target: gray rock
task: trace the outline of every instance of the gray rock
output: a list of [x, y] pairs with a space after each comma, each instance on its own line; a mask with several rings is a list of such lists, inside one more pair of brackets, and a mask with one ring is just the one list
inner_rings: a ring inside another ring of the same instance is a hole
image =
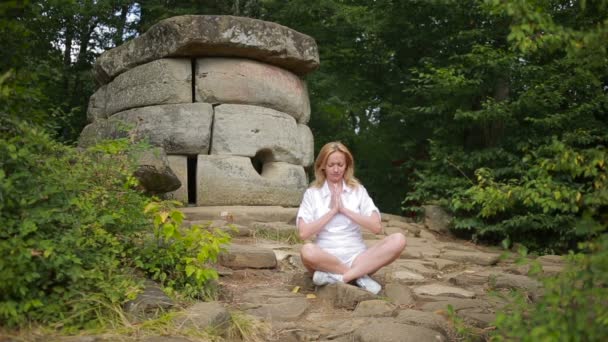
[[230, 244], [225, 252], [220, 253], [219, 258], [219, 263], [223, 266], [234, 269], [247, 268], [273, 268], [277, 266], [277, 262], [275, 254], [271, 249], [256, 247], [258, 246], [246, 245], [248, 246], [242, 245]]
[[448, 305], [452, 306], [454, 310], [458, 311], [459, 310], [469, 308], [487, 308], [491, 306], [488, 302], [483, 300], [477, 299], [467, 299], [450, 297], [430, 296], [421, 296], [421, 300], [422, 299], [431, 301], [424, 304], [419, 308], [423, 311], [432, 312], [443, 311], [447, 310]]
[[197, 205], [201, 206], [228, 205], [277, 205], [298, 207], [307, 185], [306, 176], [302, 166], [279, 162], [270, 162], [263, 165], [262, 173], [258, 174], [251, 163], [251, 159], [244, 157], [203, 155], [199, 155], [197, 171]]
[[244, 305], [245, 311], [249, 314], [272, 321], [293, 321], [299, 319], [306, 311], [310, 305], [304, 295], [292, 293], [286, 290], [274, 288], [259, 288], [248, 291], [244, 296], [242, 301], [248, 305]]
[[233, 223], [243, 225], [248, 225], [254, 222], [281, 222], [290, 223], [295, 222], [298, 208], [287, 208], [279, 206], [207, 206], [205, 207], [190, 207], [180, 208], [188, 220], [195, 221], [199, 220], [203, 221], [224, 220], [229, 223]]
[[450, 335], [449, 330], [450, 330], [449, 325], [445, 318], [443, 316], [430, 312], [421, 311], [409, 309], [406, 309], [399, 312], [395, 319], [396, 322], [413, 325], [426, 327], [427, 328], [444, 333], [446, 335]]
[[319, 66], [319, 57], [315, 41], [310, 37], [278, 24], [254, 19], [229, 16], [205, 15], [188, 15], [166, 19], [152, 26], [148, 31], [136, 38], [118, 47], [103, 53], [96, 61], [94, 68], [95, 78], [104, 85], [118, 75], [138, 65], [169, 56], [197, 57], [204, 56], [229, 56], [250, 58], [285, 68], [301, 75], [311, 72]]
[[195, 101], [217, 104], [235, 104], [252, 105], [270, 108], [289, 115], [301, 123], [306, 124], [310, 117], [310, 106], [306, 84], [299, 77], [284, 69], [248, 59], [232, 58], [205, 58], [196, 60], [195, 85]]
[[517, 289], [522, 290], [532, 295], [533, 298], [538, 298], [542, 293], [542, 284], [538, 281], [529, 277], [523, 275], [519, 275], [507, 273], [496, 273], [492, 275], [494, 284], [493, 285], [497, 288]]
[[229, 327], [231, 323], [231, 315], [223, 305], [219, 302], [199, 302], [190, 307], [185, 311], [174, 317], [173, 321], [175, 325], [181, 329], [192, 329], [199, 330], [212, 329], [222, 335]]
[[210, 104], [195, 103], [193, 104], [185, 104], [163, 105], [138, 108], [117, 113], [108, 119], [98, 119], [84, 128], [79, 139], [79, 146], [85, 148], [107, 139], [128, 138], [133, 141], [145, 141], [155, 146], [162, 147], [166, 153], [175, 154], [208, 154], [209, 148], [213, 110]]
[[407, 285], [396, 283], [387, 283], [384, 290], [386, 296], [390, 301], [396, 305], [401, 306], [405, 306], [413, 304], [415, 300], [411, 290]]
[[144, 291], [137, 296], [134, 300], [127, 302], [124, 306], [126, 312], [140, 319], [143, 319], [156, 317], [172, 308], [175, 304], [160, 288], [156, 283], [150, 280], [146, 280], [144, 284]]
[[496, 254], [474, 251], [469, 252], [465, 251], [458, 251], [450, 250], [441, 254], [441, 258], [450, 260], [458, 262], [466, 262], [479, 265], [486, 266], [494, 265], [500, 260], [500, 255]]
[[354, 286], [342, 283], [332, 284], [323, 286], [318, 289], [318, 297], [333, 303], [333, 306], [337, 308], [341, 308], [353, 310], [359, 302], [378, 298], [371, 293]]
[[298, 126], [298, 134], [299, 132], [298, 144], [300, 151], [301, 161], [302, 165], [306, 168], [312, 166], [314, 162], [314, 140], [312, 132], [308, 126], [300, 123]]
[[429, 341], [438, 342], [445, 341], [445, 337], [441, 333], [427, 328], [387, 321], [381, 321], [379, 322], [373, 322], [363, 327], [358, 328], [354, 333], [354, 340], [362, 342], [414, 342]]
[[192, 103], [192, 73], [191, 62], [187, 59], [160, 59], [139, 66], [122, 74], [106, 86], [106, 112], [108, 116], [118, 112], [133, 108], [155, 105], [186, 103]]
[[229, 155], [251, 157], [258, 155], [262, 163], [278, 161], [286, 162], [303, 166], [303, 157], [299, 141], [300, 134], [297, 123], [294, 118], [284, 113], [268, 108], [245, 105], [219, 105], [215, 109], [212, 144], [210, 155]]
[[464, 298], [475, 298], [475, 293], [460, 288], [442, 285], [440, 284], [428, 284], [430, 285], [425, 285], [414, 288], [413, 290], [416, 295], [444, 296]]
[[211, 105], [206, 103], [191, 103], [185, 104], [162, 105], [138, 108], [117, 113], [111, 116], [110, 121], [118, 120], [132, 126], [132, 136], [138, 140], [147, 140], [151, 145], [163, 147], [167, 154], [193, 155], [198, 154], [208, 154], [211, 137], [211, 128], [213, 117], [213, 109]]
[[390, 317], [395, 315], [397, 309], [395, 305], [390, 303], [383, 300], [369, 300], [358, 303], [352, 315], [359, 317]]
[[431, 230], [436, 232], [445, 234], [449, 233], [449, 230], [453, 219], [451, 215], [446, 212], [443, 208], [437, 205], [423, 205], [425, 225]]
[[87, 108], [87, 120], [90, 124], [100, 119], [105, 119], [109, 116], [106, 110], [106, 105], [107, 101], [106, 96], [106, 91], [107, 87], [108, 86], [104, 85], [97, 90], [89, 99], [89, 102]]
[[167, 158], [169, 166], [176, 176], [182, 185], [176, 190], [165, 194], [165, 198], [179, 201], [186, 204], [188, 203], [188, 192], [187, 185], [188, 187], [187, 157], [178, 155], [168, 155]]
[[138, 166], [133, 175], [139, 180], [141, 186], [147, 191], [153, 193], [164, 193], [176, 190], [181, 187], [181, 183], [169, 166], [169, 163], [167, 157], [162, 148], [152, 148], [134, 154]]

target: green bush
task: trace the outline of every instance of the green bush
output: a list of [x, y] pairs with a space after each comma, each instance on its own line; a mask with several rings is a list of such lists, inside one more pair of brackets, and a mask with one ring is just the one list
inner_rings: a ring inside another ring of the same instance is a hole
[[41, 128], [12, 119], [0, 118], [0, 272], [0, 321], [9, 326], [22, 326], [31, 322], [74, 328], [98, 326], [137, 294], [140, 288], [135, 274], [147, 274], [163, 283], [171, 293], [177, 291], [191, 297], [199, 297], [208, 291], [209, 281], [218, 276], [207, 264], [216, 259], [222, 244], [229, 242], [227, 236], [198, 227], [187, 229], [181, 227], [183, 214], [175, 209], [168, 210], [170, 203], [152, 201], [138, 190], [138, 181], [132, 176], [135, 167], [131, 158], [141, 146], [132, 145], [125, 139], [104, 142], [86, 151], [80, 151], [56, 142]]
[[152, 234], [146, 234], [134, 251], [133, 260], [135, 265], [146, 272], [153, 279], [161, 282], [169, 292], [177, 291], [186, 296], [193, 298], [210, 297], [214, 295], [209, 288], [204, 286], [210, 281], [218, 278], [217, 272], [208, 266], [210, 262], [216, 262], [222, 247], [230, 241], [229, 235], [217, 229], [213, 230], [208, 226], [193, 225], [187, 228], [182, 227], [184, 216], [182, 212], [175, 209], [178, 202], [164, 201], [166, 202], [151, 202], [146, 207], [144, 212], [151, 213], [154, 217]]
[[608, 333], [608, 236], [604, 235], [591, 243], [587, 243], [580, 247], [586, 254], [571, 254], [569, 259], [571, 263], [557, 278], [545, 280], [545, 295], [535, 304], [529, 305], [522, 296], [498, 315], [495, 324], [497, 328], [491, 339], [495, 341], [604, 341]]
[[114, 305], [124, 300], [126, 294], [134, 293], [137, 284], [120, 269], [131, 234], [145, 228], [148, 221], [142, 210], [147, 200], [143, 195], [130, 189], [136, 182], [131, 176], [133, 170], [124, 154], [117, 154], [109, 158], [103, 152], [82, 153], [53, 141], [42, 129], [10, 120], [3, 120], [0, 142], [0, 220], [2, 227], [0, 234], [0, 275], [0, 319], [11, 325], [18, 325], [30, 321], [46, 322], [64, 321], [83, 325], [100, 312], [91, 311], [95, 300], [90, 294], [100, 294]]

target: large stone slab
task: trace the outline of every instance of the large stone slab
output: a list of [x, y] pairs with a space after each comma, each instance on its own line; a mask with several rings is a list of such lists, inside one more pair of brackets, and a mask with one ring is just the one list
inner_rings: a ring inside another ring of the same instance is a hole
[[299, 123], [307, 123], [310, 117], [310, 105], [306, 83], [296, 75], [284, 69], [264, 63], [247, 59], [231, 58], [205, 58], [196, 60], [195, 83], [195, 96], [196, 102], [205, 102], [217, 104], [238, 104], [253, 105], [270, 108], [287, 114], [295, 118]]
[[187, 160], [187, 156], [175, 155], [167, 155], [169, 166], [181, 183], [181, 186], [177, 190], [170, 192], [165, 195], [168, 199], [171, 199], [179, 201], [183, 203], [188, 203], [188, 179]]
[[334, 307], [354, 310], [358, 303], [368, 300], [377, 299], [377, 296], [355, 286], [339, 282], [333, 284], [322, 286], [318, 289], [318, 297], [332, 303]]
[[287, 208], [279, 206], [208, 206], [204, 207], [187, 207], [179, 209], [185, 214], [187, 220], [196, 221], [208, 220], [210, 221], [223, 219], [229, 223], [248, 225], [253, 222], [283, 222], [288, 223], [295, 222], [298, 208]]
[[302, 164], [305, 168], [313, 165], [314, 161], [314, 138], [312, 133], [310, 129], [307, 125], [302, 124], [298, 124], [299, 140], [298, 144], [300, 148], [301, 156], [301, 160]]
[[475, 293], [464, 289], [455, 287], [447, 286], [439, 284], [429, 284], [414, 288], [413, 290], [416, 295], [444, 296], [452, 297], [467, 298], [475, 298]]
[[162, 148], [151, 148], [134, 154], [133, 156], [136, 160], [137, 168], [134, 172], [134, 175], [138, 180], [141, 186], [147, 191], [154, 194], [170, 192], [178, 189], [181, 185], [181, 183], [170, 167], [167, 157]]
[[226, 332], [229, 327], [231, 319], [230, 313], [228, 311], [220, 302], [198, 302], [184, 311], [176, 315], [173, 319], [174, 325], [186, 329], [191, 329], [199, 331], [207, 329], [213, 329], [221, 334]]
[[245, 157], [206, 155], [199, 155], [197, 167], [197, 205], [201, 206], [212, 205], [264, 205], [299, 206], [303, 194], [307, 186], [306, 176], [303, 167], [283, 162], [270, 162], [263, 165], [262, 173], [258, 174], [251, 163], [250, 159]]
[[264, 248], [248, 245], [248, 246], [232, 244], [228, 246], [226, 251], [222, 252], [219, 256], [219, 263], [223, 266], [234, 269], [251, 268], [273, 268], [277, 266], [277, 260], [275, 254], [272, 249]]
[[442, 333], [432, 330], [428, 328], [405, 324], [398, 323], [385, 319], [385, 321], [375, 321], [365, 326], [358, 328], [353, 334], [353, 341], [368, 342], [410, 342], [433, 341], [441, 342], [446, 340]]
[[446, 259], [458, 262], [465, 262], [483, 266], [488, 266], [495, 265], [499, 261], [500, 255], [491, 253], [487, 253], [478, 251], [461, 251], [449, 250], [444, 253], [441, 256], [442, 259]]
[[97, 89], [97, 91], [89, 98], [89, 102], [87, 108], [87, 122], [91, 123], [99, 119], [105, 119], [109, 116], [106, 110], [106, 102], [107, 104], [106, 94], [107, 84]]
[[114, 114], [108, 119], [99, 119], [83, 128], [78, 144], [82, 147], [87, 147], [105, 139], [112, 139], [128, 137], [138, 141], [146, 141], [155, 146], [162, 147], [168, 154], [194, 155], [201, 154], [208, 154], [211, 137], [211, 128], [213, 116], [213, 109], [210, 104], [202, 103], [191, 103], [187, 104], [179, 104], [152, 106], [133, 109]]
[[160, 59], [139, 66], [122, 74], [107, 85], [106, 92], [106, 102], [105, 111], [108, 116], [112, 114], [132, 108], [166, 104], [187, 103], [192, 103], [192, 67], [189, 59]]
[[231, 155], [253, 157], [257, 154], [261, 162], [281, 161], [299, 165], [304, 165], [298, 126], [294, 118], [284, 113], [268, 108], [245, 105], [219, 105], [215, 109], [212, 144], [210, 154], [217, 155]]
[[319, 66], [319, 57], [316, 43], [311, 37], [275, 23], [248, 18], [229, 16], [205, 15], [187, 15], [167, 19], [159, 22], [142, 35], [120, 46], [105, 52], [97, 58], [94, 68], [95, 78], [104, 85], [120, 74], [139, 65], [161, 58], [172, 56], [192, 57], [213, 56], [229, 56], [250, 58], [288, 69], [300, 75], [311, 72]]
[[306, 311], [310, 305], [304, 295], [289, 292], [286, 290], [274, 288], [255, 288], [257, 289], [248, 290], [243, 297], [242, 301], [247, 304], [241, 308], [249, 314], [272, 321], [291, 321], [298, 320]]

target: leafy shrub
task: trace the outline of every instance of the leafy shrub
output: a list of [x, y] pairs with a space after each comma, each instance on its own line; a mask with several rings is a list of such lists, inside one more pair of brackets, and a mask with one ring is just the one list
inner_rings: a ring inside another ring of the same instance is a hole
[[545, 280], [545, 294], [536, 304], [530, 305], [521, 297], [505, 310], [497, 315], [496, 323], [497, 329], [491, 340], [499, 341], [604, 341], [608, 333], [608, 236], [604, 235], [593, 242], [583, 244], [580, 249], [586, 253], [571, 254], [569, 258], [571, 264], [557, 278]]
[[154, 217], [152, 234], [146, 233], [140, 245], [135, 248], [133, 258], [134, 264], [151, 276], [152, 279], [160, 281], [168, 291], [178, 291], [189, 297], [198, 298], [212, 295], [204, 285], [210, 281], [218, 278], [217, 272], [208, 266], [210, 262], [216, 262], [223, 245], [229, 243], [230, 239], [229, 235], [217, 229], [213, 230], [208, 226], [193, 225], [187, 228], [182, 227], [184, 216], [182, 212], [175, 209], [179, 202], [172, 201], [160, 202], [153, 201], [146, 206], [145, 212], [152, 214]]
[[[452, 199], [452, 208], [464, 212], [475, 212], [475, 216], [456, 219], [456, 229], [474, 229], [477, 237], [489, 236], [495, 239], [505, 239], [508, 244], [513, 241], [526, 243], [529, 248], [551, 252], [562, 251], [576, 248], [577, 241], [586, 241], [594, 237], [601, 229], [601, 209], [608, 205], [608, 177], [607, 168], [608, 153], [603, 146], [588, 148], [574, 148], [554, 138], [551, 143], [530, 151], [520, 163], [521, 177], [497, 181], [491, 169], [481, 168], [476, 171], [477, 183]], [[585, 219], [586, 224], [576, 229], [576, 223], [581, 218], [583, 213], [595, 213]]]
[[0, 252], [0, 320], [10, 326], [19, 326], [32, 322], [75, 328], [98, 325], [124, 303], [136, 295], [140, 287], [134, 275], [145, 273], [162, 282], [171, 291], [182, 291], [186, 296], [197, 297], [208, 291], [209, 280], [218, 275], [208, 268], [208, 262], [216, 260], [221, 245], [229, 241], [225, 235], [197, 227], [182, 229], [183, 214], [175, 209], [166, 210], [172, 203], [152, 202], [138, 189], [138, 181], [132, 176], [135, 167], [130, 158], [142, 146], [131, 145], [128, 139], [106, 141], [86, 151], [80, 151], [53, 141], [42, 128], [11, 119], [0, 118]]
[[121, 268], [130, 236], [135, 232], [145, 229], [148, 221], [142, 210], [147, 200], [143, 195], [130, 189], [136, 182], [131, 175], [133, 170], [124, 154], [116, 154], [109, 158], [103, 152], [79, 153], [74, 149], [55, 142], [40, 128], [11, 120], [3, 120], [0, 142], [0, 220], [2, 227], [0, 234], [0, 275], [0, 318], [10, 325], [22, 324], [28, 321], [50, 322], [64, 320], [69, 323], [85, 324], [98, 313], [89, 311], [92, 304], [89, 294], [100, 294], [111, 303], [118, 303], [125, 299], [125, 294], [133, 293], [137, 285]]

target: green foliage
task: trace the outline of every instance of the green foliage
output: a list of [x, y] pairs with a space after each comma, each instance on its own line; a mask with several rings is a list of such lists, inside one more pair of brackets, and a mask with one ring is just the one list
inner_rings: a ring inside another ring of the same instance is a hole
[[198, 226], [182, 228], [183, 214], [172, 207], [172, 203], [152, 202], [137, 189], [139, 182], [132, 176], [135, 168], [132, 159], [139, 146], [130, 145], [127, 138], [104, 142], [84, 152], [56, 143], [41, 128], [10, 119], [3, 119], [0, 141], [0, 221], [3, 225], [0, 235], [0, 252], [4, 256], [0, 262], [0, 318], [10, 326], [18, 326], [33, 322], [48, 324], [55, 323], [67, 328], [99, 326], [106, 317], [116, 315], [116, 309], [136, 295], [141, 287], [134, 275], [142, 271], [165, 285], [167, 291], [198, 298], [212, 289], [208, 281], [218, 277], [207, 263], [215, 261], [222, 245], [230, 241], [223, 232], [213, 232]]
[[544, 281], [545, 289], [544, 296], [536, 303], [531, 305], [521, 296], [502, 312], [498, 314], [495, 324], [497, 329], [491, 338], [494, 341], [602, 341], [608, 334], [608, 261], [608, 237], [604, 235], [598, 239], [580, 246], [583, 253], [571, 254], [569, 258], [570, 263], [564, 272], [560, 273], [558, 277], [553, 279], [549, 278]]
[[138, 286], [131, 276], [121, 269], [131, 234], [146, 228], [147, 220], [142, 210], [147, 198], [130, 188], [135, 184], [131, 175], [133, 170], [125, 154], [116, 154], [110, 158], [100, 153], [81, 153], [52, 141], [48, 135], [40, 128], [11, 120], [3, 120], [0, 143], [0, 221], [3, 225], [0, 234], [0, 252], [4, 256], [0, 262], [0, 317], [10, 325], [20, 325], [32, 321], [47, 323], [60, 321], [66, 324], [85, 325], [106, 309], [97, 305], [98, 295], [112, 304], [118, 304], [135, 294]]
[[224, 245], [229, 244], [230, 236], [218, 229], [211, 230], [209, 226], [193, 225], [187, 228], [181, 227], [184, 217], [183, 213], [175, 208], [178, 202], [159, 202], [153, 201], [146, 206], [145, 211], [153, 216], [153, 222], [154, 228], [152, 234], [146, 234], [135, 248], [134, 264], [156, 280], [162, 283], [167, 291], [172, 293], [176, 291], [188, 297], [199, 298], [213, 296], [213, 292], [209, 294], [210, 288], [206, 287], [210, 281], [218, 278], [217, 272], [210, 267], [210, 263], [217, 261], [218, 256]]

